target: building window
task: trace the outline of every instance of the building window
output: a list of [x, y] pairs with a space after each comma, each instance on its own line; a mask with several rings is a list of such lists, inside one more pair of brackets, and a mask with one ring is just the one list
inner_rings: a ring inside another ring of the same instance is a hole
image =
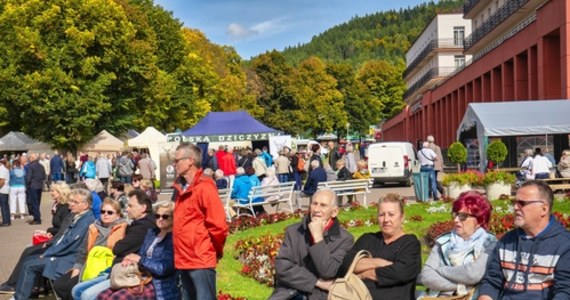
[[458, 68], [464, 65], [465, 63], [465, 56], [454, 56], [455, 67]]
[[453, 37], [454, 35], [454, 45], [457, 46], [463, 46], [464, 37], [465, 33], [465, 29], [462, 25], [461, 27], [455, 27], [453, 28], [454, 32]]

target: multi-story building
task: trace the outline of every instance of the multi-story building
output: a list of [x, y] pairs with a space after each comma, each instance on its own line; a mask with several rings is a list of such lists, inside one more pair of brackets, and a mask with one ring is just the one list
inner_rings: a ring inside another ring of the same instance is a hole
[[414, 42], [406, 54], [406, 60], [407, 64], [404, 76], [407, 86], [407, 91], [404, 96], [404, 100], [408, 105], [412, 105], [419, 100], [421, 100], [422, 94], [428, 89], [432, 88], [455, 71], [458, 67], [462, 67], [471, 56], [463, 54], [464, 42], [464, 38], [471, 33], [471, 22], [464, 19], [462, 14], [455, 13], [453, 14], [438, 14], [433, 18]]
[[[456, 131], [470, 102], [490, 102], [565, 99], [570, 99], [570, 0], [466, 0], [464, 6], [464, 18], [471, 20], [472, 33], [464, 39], [464, 55], [472, 55], [465, 65], [435, 87], [429, 87], [419, 96], [414, 96], [403, 111], [383, 124], [383, 140], [404, 140], [415, 141], [424, 139], [429, 134], [433, 134], [442, 148], [446, 148], [456, 140]], [[517, 137], [508, 142], [518, 148], [541, 143], [529, 141], [529, 137]], [[560, 144], [568, 146], [567, 134]], [[552, 139], [547, 145], [558, 142]]]

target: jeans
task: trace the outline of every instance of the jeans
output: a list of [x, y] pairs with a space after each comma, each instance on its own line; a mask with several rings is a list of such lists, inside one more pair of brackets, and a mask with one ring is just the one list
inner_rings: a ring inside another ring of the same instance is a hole
[[429, 175], [429, 194], [430, 198], [433, 194], [433, 199], [436, 200], [438, 199], [437, 194], [437, 184], [435, 175], [435, 171], [433, 166], [426, 165], [422, 165], [420, 169], [421, 172], [427, 172]]
[[298, 172], [294, 171], [293, 174], [294, 179], [295, 183], [295, 190], [301, 191], [300, 190], [302, 189], [301, 180], [301, 174]]
[[64, 177], [62, 173], [53, 173], [51, 177], [52, 181], [52, 182], [63, 181], [64, 179]]
[[213, 269], [195, 269], [193, 270], [180, 270], [180, 274], [183, 288], [183, 300], [217, 300], [216, 287], [216, 271]]
[[278, 174], [278, 179], [280, 183], [284, 183], [289, 181], [289, 174], [287, 173], [283, 173], [285, 174]]
[[0, 207], [2, 218], [2, 223], [5, 224], [11, 224], [10, 215], [9, 198], [9, 194], [6, 194], [0, 193]]
[[72, 293], [73, 299], [78, 300], [91, 300], [96, 299], [98, 294], [106, 289], [110, 288], [110, 282], [108, 274], [104, 274], [90, 280], [78, 283], [74, 288], [73, 286]]
[[125, 183], [131, 184], [131, 176], [120, 176], [120, 182]]
[[548, 179], [550, 177], [550, 173], [546, 173], [547, 172], [543, 173], [536, 173], [535, 175], [535, 179]]
[[34, 218], [33, 221], [37, 222], [41, 222], [41, 214], [40, 210], [41, 198], [42, 189], [29, 188], [27, 189], [28, 197], [29, 201], [30, 213]]
[[36, 279], [37, 273], [41, 274], [43, 271], [47, 263], [47, 258], [40, 258], [37, 256], [31, 256], [23, 263], [22, 268], [17, 281], [14, 297], [16, 299], [29, 299]]

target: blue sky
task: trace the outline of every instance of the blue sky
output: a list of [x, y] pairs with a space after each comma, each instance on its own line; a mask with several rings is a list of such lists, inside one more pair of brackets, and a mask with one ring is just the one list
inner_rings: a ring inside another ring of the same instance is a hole
[[188, 27], [198, 29], [207, 35], [209, 40], [217, 44], [233, 46], [242, 58], [247, 59], [253, 56], [275, 49], [280, 51], [286, 47], [309, 42], [312, 37], [334, 26], [348, 21], [356, 15], [360, 16], [386, 10], [412, 7], [428, 0], [256, 0], [155, 0], [155, 3], [170, 11]]

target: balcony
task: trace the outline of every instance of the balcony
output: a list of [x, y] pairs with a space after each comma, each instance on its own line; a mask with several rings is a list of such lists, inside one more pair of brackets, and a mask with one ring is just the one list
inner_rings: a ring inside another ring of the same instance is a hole
[[413, 85], [409, 87], [407, 91], [404, 93], [403, 98], [405, 100], [412, 95], [428, 84], [431, 80], [436, 79], [442, 79], [447, 77], [454, 72], [456, 68], [452, 67], [440, 67], [438, 68], [433, 68], [431, 69], [417, 81]]
[[522, 7], [530, 0], [510, 0], [500, 7], [498, 11], [496, 12], [479, 27], [473, 30], [472, 34], [468, 36], [465, 40], [464, 46], [464, 50], [467, 51], [477, 43], [500, 25]]
[[471, 10], [480, 2], [482, 2], [479, 0], [465, 0], [464, 2], [463, 9], [464, 15], [468, 15]]
[[458, 40], [452, 39], [435, 39], [429, 42], [416, 57], [408, 66], [403, 74], [404, 79], [408, 75], [427, 57], [428, 57], [431, 52], [436, 49], [462, 49], [464, 45], [463, 44], [463, 40], [459, 39]]

